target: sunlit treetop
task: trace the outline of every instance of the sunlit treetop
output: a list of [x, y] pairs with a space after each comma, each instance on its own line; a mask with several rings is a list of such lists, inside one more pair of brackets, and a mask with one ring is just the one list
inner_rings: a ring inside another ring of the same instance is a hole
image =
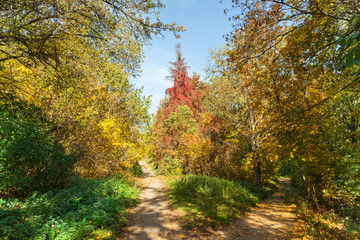
[[30, 1], [16, 0], [2, 0], [0, 4], [0, 24], [1, 28], [0, 35], [0, 65], [8, 60], [13, 59], [30, 68], [39, 64], [44, 65], [58, 73], [61, 71], [61, 66], [65, 65], [82, 57], [82, 51], [91, 51], [94, 57], [105, 58], [109, 61], [120, 63], [126, 72], [133, 74], [137, 73], [142, 56], [142, 46], [149, 43], [152, 37], [168, 31], [173, 32], [176, 36], [184, 29], [175, 23], [165, 24], [159, 19], [159, 10], [166, 6], [159, 0], [132, 0], [55, 0], [51, 1], [35, 0]]

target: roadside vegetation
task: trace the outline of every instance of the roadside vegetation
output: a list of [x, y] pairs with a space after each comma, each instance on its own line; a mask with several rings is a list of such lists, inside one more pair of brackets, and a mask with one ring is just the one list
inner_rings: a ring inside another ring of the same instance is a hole
[[117, 228], [126, 224], [127, 210], [137, 204], [138, 198], [138, 190], [130, 185], [122, 178], [114, 176], [115, 177], [100, 179], [82, 179], [67, 188], [57, 190], [53, 190], [45, 193], [34, 193], [26, 199], [0, 199], [0, 235], [1, 239], [70, 239], [112, 239], [115, 235]]
[[[341, 212], [327, 209], [323, 207], [319, 209], [314, 208], [308, 200], [302, 196], [302, 194], [293, 186], [286, 190], [284, 198], [285, 202], [289, 204], [295, 204], [298, 217], [306, 222], [306, 235], [315, 239], [328, 239], [355, 240], [360, 239], [360, 230], [359, 226], [356, 221], [348, 215]], [[353, 212], [355, 210], [348, 209], [349, 212]]]
[[244, 212], [255, 206], [259, 201], [267, 196], [269, 192], [245, 182], [233, 181], [205, 176], [188, 175], [173, 179], [169, 185], [169, 195], [170, 203], [186, 212], [184, 219], [186, 223], [185, 227], [190, 228], [202, 226], [209, 226], [213, 227], [231, 223], [231, 221], [244, 214]]
[[[227, 44], [210, 52], [206, 78], [202, 79], [195, 73], [191, 75], [179, 46], [175, 61], [170, 64], [170, 78], [174, 84], [168, 88], [151, 125], [147, 139], [149, 156], [160, 173], [181, 175], [194, 174], [248, 182], [260, 188], [269, 188], [285, 169], [294, 186], [298, 193], [296, 198], [305, 200], [307, 210], [313, 211], [319, 219], [328, 218], [328, 213], [333, 213], [343, 221], [344, 231], [351, 235], [353, 231], [358, 232], [360, 223], [360, 83], [360, 21], [358, 4], [349, 0], [304, 1], [288, 0], [232, 0], [233, 8], [226, 10], [233, 24], [233, 31], [226, 36]], [[319, 220], [313, 225], [313, 217], [305, 217], [306, 221], [321, 232], [326, 232]], [[330, 238], [344, 238], [335, 231]], [[318, 239], [324, 235], [315, 234]]]

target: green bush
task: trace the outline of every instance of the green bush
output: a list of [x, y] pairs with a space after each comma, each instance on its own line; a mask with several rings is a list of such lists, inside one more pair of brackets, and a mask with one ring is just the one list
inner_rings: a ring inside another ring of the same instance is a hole
[[255, 186], [248, 182], [242, 181], [234, 181], [234, 184], [239, 185], [246, 189], [247, 190], [252, 194], [258, 198], [262, 200], [269, 196], [271, 194], [275, 192], [275, 188], [273, 189], [268, 190], [259, 188], [260, 187]]
[[34, 194], [23, 201], [16, 199], [10, 199], [8, 200], [0, 199], [0, 239], [94, 239], [101, 236], [103, 240], [112, 237], [116, 227], [125, 224], [126, 220], [126, 209], [135, 205], [138, 197], [138, 191], [129, 185], [122, 179], [114, 177], [101, 180], [92, 179], [88, 180], [83, 180], [66, 189], [50, 191], [44, 194]]
[[259, 198], [244, 187], [239, 183], [232, 181], [204, 176], [199, 176], [189, 175], [177, 179], [170, 183], [169, 196], [171, 203], [178, 207], [179, 207], [186, 211], [185, 219], [187, 220], [189, 228], [193, 225], [199, 225], [214, 226], [222, 224], [229, 224], [231, 220], [239, 216], [259, 201]]
[[29, 195], [35, 191], [44, 192], [54, 188], [60, 188], [68, 185], [73, 174], [73, 168], [76, 158], [66, 154], [62, 146], [56, 140], [51, 131], [54, 126], [42, 116], [41, 110], [33, 106], [29, 106], [22, 102], [17, 100], [7, 99], [8, 100], [0, 99], [0, 192], [0, 196], [11, 196], [24, 197]]
[[134, 175], [132, 176], [139, 177], [143, 176], [143, 173], [142, 168], [138, 162], [137, 162], [132, 166], [131, 171], [132, 174]]

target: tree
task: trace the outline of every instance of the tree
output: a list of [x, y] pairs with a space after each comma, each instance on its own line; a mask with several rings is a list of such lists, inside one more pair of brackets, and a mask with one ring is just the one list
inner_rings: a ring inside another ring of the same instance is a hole
[[[175, 62], [171, 63], [172, 67], [170, 69], [171, 74], [170, 78], [175, 84], [166, 90], [166, 96], [161, 105], [154, 119], [154, 132], [155, 136], [154, 140], [156, 141], [155, 156], [160, 167], [167, 168], [166, 165], [172, 164], [181, 171], [186, 172], [191, 172], [196, 173], [206, 169], [195, 162], [200, 162], [199, 158], [205, 158], [206, 153], [197, 155], [198, 158], [194, 157], [197, 150], [202, 150], [207, 151], [205, 147], [206, 141], [202, 141], [202, 133], [199, 125], [203, 108], [203, 100], [205, 96], [206, 88], [204, 84], [199, 80], [199, 76], [195, 74], [191, 77], [188, 76], [187, 67], [181, 54], [179, 46], [177, 48], [177, 57]], [[202, 143], [198, 145], [199, 149], [190, 149], [188, 144], [197, 138]], [[166, 158], [168, 163], [163, 162]]]
[[[278, 9], [274, 8], [268, 11], [257, 9], [249, 13], [241, 31], [234, 31], [228, 41], [228, 47], [213, 55], [215, 60], [215, 68], [211, 70], [215, 75], [210, 79], [214, 103], [212, 111], [225, 121], [224, 127], [228, 133], [221, 137], [223, 142], [230, 145], [237, 152], [241, 152], [240, 162], [250, 162], [253, 167], [253, 177], [259, 187], [263, 187], [262, 167], [266, 169], [266, 165], [278, 158], [275, 150], [277, 141], [272, 132], [278, 127], [280, 114], [279, 110], [284, 110], [283, 91], [281, 87], [285, 85], [289, 75], [288, 69], [282, 60], [281, 49], [280, 45], [263, 53], [263, 42], [267, 37], [276, 35], [281, 30], [273, 16]], [[271, 153], [267, 150], [270, 146], [275, 148]], [[282, 69], [282, 72], [277, 72], [277, 69]], [[243, 167], [239, 164], [239, 168]]]
[[[354, 212], [359, 210], [351, 202], [358, 197], [358, 190], [355, 190], [359, 183], [356, 179], [358, 172], [355, 159], [358, 155], [358, 117], [355, 105], [358, 101], [358, 69], [359, 49], [358, 41], [359, 21], [357, 3], [352, 1], [299, 1], [285, 0], [243, 1], [233, 0], [234, 7], [242, 7], [243, 11], [233, 16], [233, 20], [238, 21], [233, 32], [228, 37], [229, 47], [228, 62], [233, 63], [232, 68], [245, 70], [236, 72], [232, 75], [239, 76], [247, 70], [249, 78], [255, 79], [248, 91], [255, 93], [250, 98], [255, 104], [260, 99], [266, 100], [267, 111], [264, 116], [272, 121], [266, 122], [268, 134], [281, 146], [282, 158], [288, 158], [293, 166], [293, 178], [296, 185], [315, 207], [322, 205], [344, 211], [335, 206], [335, 198], [347, 206], [351, 205]], [[347, 194], [337, 185], [341, 182], [351, 182], [353, 194]], [[345, 198], [339, 197], [341, 191]], [[263, 91], [254, 91], [258, 87]], [[347, 170], [352, 174], [344, 174]]]
[[149, 119], [147, 111], [150, 99], [141, 96], [141, 89], [136, 89], [130, 81], [130, 77], [138, 73], [142, 55], [142, 46], [150, 42], [151, 38], [169, 31], [176, 35], [183, 29], [175, 24], [163, 24], [158, 17], [158, 10], [164, 7], [161, 1], [85, 0], [68, 2], [60, 0], [50, 1], [30, 1], [6, 0], [0, 2], [0, 25], [2, 29], [0, 36], [0, 95], [5, 103], [10, 99], [15, 98], [30, 105], [34, 105], [42, 110], [46, 119], [54, 124], [51, 130], [57, 142], [61, 144], [68, 153], [76, 152], [78, 158], [76, 171], [86, 177], [97, 177], [119, 172], [123, 174], [142, 157], [143, 140], [140, 129]]
[[[233, 0], [235, 9], [242, 6], [243, 11], [239, 14], [235, 14], [232, 18], [239, 22], [237, 29], [241, 29], [245, 21], [247, 13], [252, 11], [256, 8], [266, 10], [276, 7], [278, 10], [278, 15], [276, 19], [279, 25], [286, 26], [278, 34], [270, 36], [262, 41], [264, 47], [262, 52], [269, 50], [284, 41], [287, 41], [287, 46], [288, 56], [293, 59], [298, 67], [308, 66], [317, 67], [330, 72], [335, 69], [348, 76], [349, 72], [357, 72], [356, 68], [351, 69], [357, 62], [360, 56], [358, 44], [359, 20], [358, 14], [359, 10], [357, 3], [349, 0], [342, 1], [334, 0], [321, 1], [317, 0], [296, 1], [290, 0], [273, 0], [253, 1]], [[333, 90], [338, 92], [349, 84], [355, 84], [359, 81], [357, 78], [350, 80], [346, 78], [339, 78], [336, 83], [332, 86]], [[319, 66], [319, 62], [324, 63]], [[346, 66], [351, 68], [344, 68]]]
[[[139, 67], [142, 45], [148, 43], [152, 36], [161, 34], [165, 31], [171, 31], [175, 33], [183, 29], [175, 24], [165, 24], [160, 21], [157, 10], [165, 6], [159, 1], [148, 0], [144, 1], [100, 0], [83, 0], [69, 2], [65, 1], [46, 1], [36, 0], [32, 1], [6, 0], [1, 2], [0, 7], [1, 16], [0, 23], [2, 30], [0, 34], [0, 64], [12, 59], [31, 69], [39, 65], [43, 66], [54, 75], [61, 78], [60, 82], [65, 82], [69, 75], [79, 76], [79, 68], [73, 68], [72, 63], [83, 60], [82, 55], [84, 51], [91, 52], [92, 57], [97, 58], [108, 57], [114, 62], [120, 63], [124, 71], [134, 75]], [[10, 78], [4, 78], [4, 83], [14, 83]], [[154, 15], [156, 20], [151, 22], [149, 15]]]
[[195, 74], [190, 78], [187, 73], [188, 68], [185, 64], [184, 59], [180, 51], [180, 47], [178, 44], [177, 49], [177, 57], [176, 62], [171, 63], [172, 67], [170, 70], [171, 74], [170, 79], [174, 82], [174, 86], [167, 89], [165, 93], [168, 95], [168, 101], [167, 101], [163, 111], [164, 111], [166, 115], [174, 110], [180, 105], [187, 105], [191, 109], [193, 113], [193, 117], [197, 117], [202, 107], [202, 101], [201, 101], [205, 94], [203, 90], [204, 86], [200, 85], [202, 84], [199, 80], [199, 76]]

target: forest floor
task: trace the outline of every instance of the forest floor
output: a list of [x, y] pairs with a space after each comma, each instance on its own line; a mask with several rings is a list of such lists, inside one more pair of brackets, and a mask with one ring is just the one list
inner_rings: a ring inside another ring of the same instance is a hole
[[141, 203], [135, 208], [131, 210], [128, 227], [122, 229], [122, 233], [118, 240], [123, 239], [134, 239], [143, 240], [154, 239], [158, 240], [167, 239], [238, 239], [242, 240], [283, 239], [304, 239], [301, 237], [304, 232], [304, 223], [297, 218], [294, 212], [295, 206], [285, 204], [282, 197], [286, 188], [289, 187], [289, 180], [285, 178], [280, 181], [280, 186], [278, 192], [270, 196], [248, 212], [242, 217], [233, 222], [230, 226], [226, 226], [214, 228], [205, 227], [188, 230], [181, 228], [185, 224], [181, 218], [184, 213], [171, 207], [167, 202], [166, 185], [162, 180], [154, 174], [150, 166], [145, 162], [140, 162], [144, 173], [142, 180], [142, 191], [140, 197]]

